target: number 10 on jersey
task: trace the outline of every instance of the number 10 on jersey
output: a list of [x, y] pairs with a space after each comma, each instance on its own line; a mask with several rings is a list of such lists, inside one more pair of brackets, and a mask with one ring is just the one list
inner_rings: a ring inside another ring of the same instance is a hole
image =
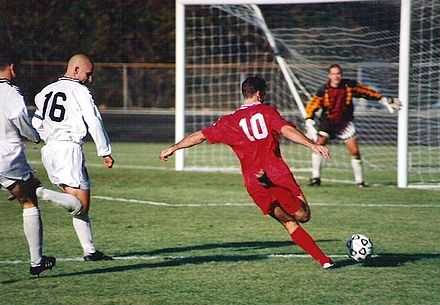
[[[260, 140], [266, 138], [268, 135], [268, 130], [265, 122], [264, 117], [261, 113], [255, 113], [250, 119], [248, 123], [247, 118], [242, 118], [239, 122], [239, 124], [245, 134], [250, 141]], [[249, 130], [249, 124], [251, 128]]]

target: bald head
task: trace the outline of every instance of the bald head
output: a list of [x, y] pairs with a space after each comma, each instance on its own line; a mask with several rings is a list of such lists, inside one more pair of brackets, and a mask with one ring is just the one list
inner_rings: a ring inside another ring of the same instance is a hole
[[89, 57], [83, 54], [75, 54], [70, 58], [68, 62], [66, 71], [65, 76], [71, 78], [76, 79], [83, 83], [89, 82], [89, 84], [92, 80], [93, 69], [94, 67]]

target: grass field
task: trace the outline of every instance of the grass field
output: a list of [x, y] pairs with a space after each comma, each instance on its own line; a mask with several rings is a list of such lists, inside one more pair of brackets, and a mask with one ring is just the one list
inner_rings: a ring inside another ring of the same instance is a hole
[[[95, 155], [93, 146], [86, 145], [90, 173], [93, 184], [92, 215], [96, 245], [99, 249], [116, 257], [114, 261], [91, 263], [81, 261], [82, 252], [74, 234], [70, 217], [66, 212], [46, 202], [40, 202], [45, 232], [45, 253], [59, 257], [56, 268], [36, 280], [28, 275], [28, 254], [22, 230], [22, 219], [19, 205], [6, 201], [6, 193], [0, 192], [1, 237], [0, 258], [0, 305], [108, 304], [154, 304], [161, 305], [174, 304], [227, 305], [239, 304], [378, 305], [429, 305], [440, 304], [440, 211], [439, 192], [426, 190], [398, 189], [386, 184], [360, 190], [351, 185], [326, 182], [321, 188], [303, 188], [312, 206], [312, 220], [305, 226], [326, 252], [334, 257], [339, 266], [334, 270], [324, 271], [297, 247], [289, 242], [289, 237], [275, 221], [263, 216], [250, 201], [237, 174], [180, 172], [172, 172], [173, 163], [160, 163], [157, 156], [163, 144], [115, 144], [114, 151], [117, 166], [113, 170], [104, 169]], [[368, 266], [353, 263], [345, 257], [345, 239], [353, 233], [364, 233], [374, 240], [376, 255]], [[45, 185], [50, 185], [39, 161], [39, 146], [32, 146], [28, 152], [38, 175]], [[367, 175], [371, 184], [374, 175]]]

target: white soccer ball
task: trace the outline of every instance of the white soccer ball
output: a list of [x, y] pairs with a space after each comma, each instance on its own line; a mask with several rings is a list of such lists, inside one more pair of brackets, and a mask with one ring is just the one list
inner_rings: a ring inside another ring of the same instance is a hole
[[373, 244], [371, 240], [366, 236], [362, 234], [354, 234], [347, 240], [346, 244], [348, 256], [352, 259], [357, 262], [363, 262], [367, 260], [372, 256], [373, 252]]

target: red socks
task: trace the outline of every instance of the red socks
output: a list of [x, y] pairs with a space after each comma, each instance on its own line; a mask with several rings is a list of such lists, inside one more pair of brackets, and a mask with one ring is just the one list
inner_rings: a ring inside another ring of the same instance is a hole
[[291, 238], [294, 243], [300, 247], [322, 265], [326, 263], [330, 263], [332, 260], [324, 254], [324, 253], [319, 247], [310, 235], [299, 225], [298, 228], [291, 234]]

